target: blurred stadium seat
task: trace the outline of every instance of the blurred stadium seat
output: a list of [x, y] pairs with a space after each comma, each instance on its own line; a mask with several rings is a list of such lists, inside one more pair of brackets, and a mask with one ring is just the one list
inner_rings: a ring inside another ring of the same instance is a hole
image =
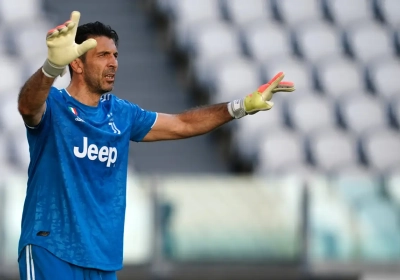
[[36, 39], [41, 37], [48, 32], [47, 31], [51, 29], [51, 25], [47, 22], [42, 20], [36, 20], [34, 26], [27, 25], [22, 28], [20, 26], [16, 26], [12, 28], [13, 36], [13, 46], [15, 46], [15, 50], [20, 57], [25, 60], [29, 60], [35, 57], [39, 57], [45, 59], [47, 55], [46, 43]]
[[400, 74], [400, 59], [393, 57], [386, 57], [372, 63], [368, 67], [367, 75], [371, 88], [382, 98], [389, 98], [392, 96], [400, 96], [400, 81], [398, 78]]
[[5, 54], [7, 50], [8, 46], [8, 41], [9, 41], [7, 37], [7, 33], [8, 33], [6, 28], [5, 25], [0, 25], [0, 56]]
[[237, 132], [232, 135], [232, 140], [231, 149], [230, 154], [239, 156], [244, 162], [252, 162], [254, 155], [254, 144], [257, 143], [260, 136], [266, 134], [271, 128], [276, 127], [281, 127], [284, 121], [282, 105], [282, 102], [275, 102], [274, 106], [267, 116], [263, 114], [255, 114], [239, 120], [235, 123], [233, 129]]
[[358, 163], [359, 157], [357, 151], [357, 139], [347, 132], [335, 127], [326, 127], [309, 135], [308, 143], [307, 144], [309, 151], [309, 155], [312, 162], [326, 172], [330, 172], [343, 165], [356, 164]]
[[256, 21], [262, 21], [266, 19], [272, 19], [273, 17], [271, 9], [269, 9], [270, 4], [270, 0], [255, 0], [251, 1], [243, 0], [222, 0], [221, 2], [222, 10], [227, 19], [239, 28]]
[[174, 31], [176, 35], [177, 40], [176, 40], [178, 47], [183, 48], [183, 49], [187, 47], [187, 43], [188, 38], [192, 33], [194, 31], [204, 23], [216, 21], [217, 23], [221, 18], [221, 14], [219, 9], [218, 2], [213, 0], [196, 0], [192, 1], [180, 0], [169, 0], [168, 9], [170, 11], [169, 15], [173, 18], [174, 27]]
[[342, 56], [336, 57], [329, 57], [321, 62], [320, 60], [318, 64], [314, 64], [315, 68], [315, 73], [318, 85], [318, 87], [328, 95], [339, 95], [350, 92], [363, 90], [365, 87], [363, 76], [360, 66], [353, 61], [349, 60]]
[[400, 2], [396, 0], [374, 0], [374, 3], [378, 13], [385, 23], [394, 28], [398, 27], [400, 23]]
[[43, 18], [42, 5], [42, 0], [15, 0], [11, 1], [5, 0], [0, 0], [0, 19], [8, 25], [22, 25], [28, 21]]
[[[254, 151], [253, 154], [258, 156], [258, 162], [256, 165], [256, 172], [266, 174], [270, 173], [273, 174], [277, 173], [284, 169], [284, 167], [288, 165], [305, 163], [305, 158], [304, 149], [302, 143], [302, 137], [300, 134], [288, 129], [278, 129], [274, 130], [267, 130], [264, 135], [260, 136], [260, 144], [258, 152]], [[253, 144], [247, 149], [258, 147]]]
[[390, 101], [389, 99], [389, 103], [388, 107], [391, 119], [392, 124], [398, 128], [400, 128], [400, 96], [394, 96]]
[[293, 33], [295, 48], [298, 54], [306, 60], [315, 63], [324, 58], [331, 56], [340, 56], [343, 52], [343, 45], [337, 29], [332, 25], [324, 21], [308, 21], [295, 27]]
[[374, 14], [372, 7], [372, 2], [369, 0], [354, 0], [350, 1], [344, 0], [337, 0], [333, 1], [327, 0], [322, 0], [323, 4], [325, 13], [328, 19], [334, 22], [336, 26], [343, 27], [348, 27], [355, 22], [363, 20], [373, 20]]
[[334, 109], [334, 104], [328, 99], [318, 94], [303, 93], [301, 92], [290, 98], [286, 98], [285, 107], [285, 113], [287, 116], [289, 125], [300, 132], [306, 134], [321, 128], [334, 126], [336, 125], [336, 121]]
[[217, 64], [212, 74], [211, 86], [214, 90], [210, 96], [210, 103], [218, 103], [227, 100], [236, 99], [241, 97], [243, 93], [248, 94], [256, 90], [261, 83], [258, 65], [254, 63], [255, 62], [244, 57], [236, 57]]
[[213, 22], [209, 24], [204, 24], [192, 32], [189, 37], [189, 46], [191, 54], [196, 58], [201, 57], [211, 59], [215, 59], [221, 56], [240, 55], [241, 51], [239, 43], [239, 35], [236, 29], [230, 25], [224, 22], [220, 21], [221, 22]]
[[368, 163], [373, 167], [379, 170], [384, 173], [385, 172], [390, 171], [390, 169], [400, 164], [400, 146], [399, 135], [398, 131], [393, 129], [383, 128], [372, 130], [366, 135], [362, 139], [362, 150], [365, 158]]
[[[193, 31], [190, 36], [188, 45], [192, 59], [191, 66], [192, 64], [192, 70], [199, 85], [206, 86], [210, 81], [211, 77], [211, 73], [218, 62], [241, 56], [241, 51], [238, 31], [231, 26], [223, 22], [215, 23], [205, 24]], [[222, 45], [220, 41], [224, 42]]]
[[243, 28], [241, 33], [245, 52], [253, 59], [260, 62], [268, 60], [278, 56], [289, 56], [292, 52], [290, 44], [290, 39], [284, 28], [276, 22], [272, 21], [261, 20], [250, 24]]
[[[1, 166], [5, 166], [8, 161], [8, 159], [7, 154], [8, 156], [7, 147], [7, 140], [6, 135], [0, 132], [0, 164]], [[5, 176], [5, 172], [3, 175], [3, 169], [0, 174], [0, 178], [5, 178], [2, 176]], [[2, 131], [1, 129], [0, 131]], [[2, 182], [2, 179], [1, 180]]]
[[346, 44], [349, 54], [361, 63], [366, 64], [381, 57], [393, 55], [395, 54], [395, 48], [392, 33], [384, 26], [377, 22], [368, 20], [370, 21], [362, 21], [347, 27], [345, 32]]
[[352, 94], [349, 96], [340, 98], [337, 102], [337, 106], [340, 118], [342, 123], [347, 129], [359, 134], [369, 130], [388, 126], [389, 122], [386, 105], [387, 104], [380, 99], [368, 94], [362, 94], [358, 95]]
[[23, 79], [23, 63], [18, 58], [14, 58], [9, 56], [5, 54], [0, 54], [0, 75], [2, 78], [0, 81], [0, 96], [4, 94], [8, 94], [9, 91], [13, 89], [18, 88], [22, 85]]
[[315, 20], [322, 19], [322, 12], [321, 8], [320, 1], [316, 0], [304, 0], [300, 1], [286, 0], [275, 0], [273, 1], [277, 13], [277, 17], [284, 23], [289, 26], [295, 26], [307, 20]]

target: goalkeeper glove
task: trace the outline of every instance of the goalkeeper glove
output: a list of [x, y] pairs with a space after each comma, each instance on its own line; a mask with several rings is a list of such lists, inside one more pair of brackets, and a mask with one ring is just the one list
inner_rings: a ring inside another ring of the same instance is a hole
[[274, 104], [271, 100], [274, 93], [277, 92], [291, 92], [295, 90], [293, 82], [288, 82], [282, 81], [284, 77], [284, 73], [280, 71], [277, 75], [266, 84], [259, 87], [258, 90], [252, 93], [241, 99], [235, 100], [228, 103], [228, 110], [230, 114], [233, 118], [238, 119], [243, 117], [249, 114], [254, 114], [260, 111], [264, 111], [268, 110], [272, 108]]
[[43, 73], [47, 76], [54, 78], [65, 73], [67, 65], [91, 49], [96, 47], [97, 43], [95, 39], [92, 38], [85, 41], [79, 45], [75, 43], [75, 38], [80, 17], [80, 12], [74, 11], [71, 15], [71, 19], [63, 24], [58, 26], [55, 28], [48, 31], [46, 38], [46, 42], [48, 49], [48, 56], [42, 68]]

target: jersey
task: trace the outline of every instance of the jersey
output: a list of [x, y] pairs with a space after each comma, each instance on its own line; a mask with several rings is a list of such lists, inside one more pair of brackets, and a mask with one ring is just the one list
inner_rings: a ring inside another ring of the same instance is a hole
[[90, 107], [77, 101], [64, 89], [60, 90], [52, 87], [46, 102], [46, 110], [39, 125], [34, 128], [27, 127], [27, 136], [30, 154], [30, 164], [28, 170], [27, 192], [23, 210], [21, 234], [19, 244], [19, 254], [28, 243], [43, 247], [64, 261], [83, 267], [99, 269], [107, 271], [122, 269], [123, 247], [123, 238], [126, 200], [126, 186], [128, 162], [128, 152], [130, 141], [141, 141], [156, 121], [157, 113], [141, 109], [139, 106], [118, 98], [112, 94], [103, 94], [97, 107]]

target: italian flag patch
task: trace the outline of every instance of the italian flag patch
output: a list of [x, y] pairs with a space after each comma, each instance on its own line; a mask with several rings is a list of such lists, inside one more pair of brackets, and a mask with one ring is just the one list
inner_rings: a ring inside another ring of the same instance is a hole
[[69, 107], [70, 111], [75, 115], [78, 115], [77, 110], [74, 108], [73, 107]]

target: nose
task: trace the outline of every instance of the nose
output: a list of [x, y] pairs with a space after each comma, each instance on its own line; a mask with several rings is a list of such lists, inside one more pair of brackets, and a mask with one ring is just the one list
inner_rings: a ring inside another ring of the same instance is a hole
[[108, 63], [108, 67], [110, 67], [117, 68], [118, 66], [118, 61], [116, 57], [112, 55], [111, 55], [109, 60]]

